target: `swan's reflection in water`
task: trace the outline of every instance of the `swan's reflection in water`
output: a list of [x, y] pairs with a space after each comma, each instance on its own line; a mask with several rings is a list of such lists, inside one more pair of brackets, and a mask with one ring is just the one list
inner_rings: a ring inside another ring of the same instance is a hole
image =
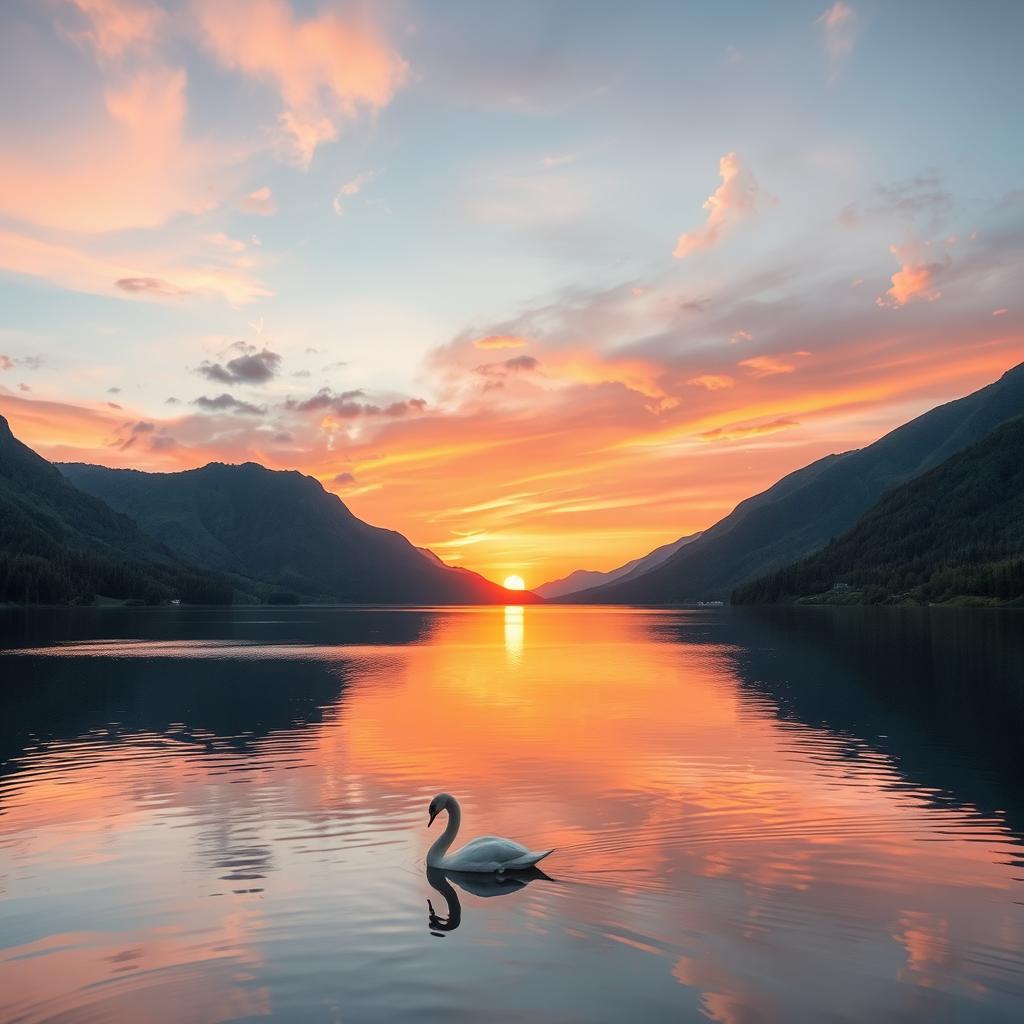
[[439, 915], [428, 897], [428, 928], [433, 935], [441, 936], [460, 927], [462, 913], [461, 904], [456, 886], [473, 896], [486, 897], [503, 896], [519, 891], [535, 880], [554, 881], [547, 874], [537, 867], [515, 872], [507, 872], [500, 875], [469, 872], [454, 872], [428, 867], [426, 871], [426, 878], [431, 887], [444, 898], [447, 908], [446, 916]]

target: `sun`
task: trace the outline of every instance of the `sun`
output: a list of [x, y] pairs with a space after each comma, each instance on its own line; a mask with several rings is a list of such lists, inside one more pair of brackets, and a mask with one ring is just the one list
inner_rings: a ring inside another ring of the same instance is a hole
[[525, 585], [524, 581], [519, 575], [511, 575], [506, 577], [503, 584], [504, 588], [510, 590], [525, 590]]

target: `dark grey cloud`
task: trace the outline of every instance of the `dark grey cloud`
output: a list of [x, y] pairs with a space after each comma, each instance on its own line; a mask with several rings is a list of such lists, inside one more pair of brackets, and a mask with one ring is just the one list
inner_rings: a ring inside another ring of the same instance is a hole
[[180, 400], [174, 396], [170, 396], [165, 400], [165, 404], [171, 405], [175, 405], [180, 404]]
[[191, 403], [204, 410], [212, 412], [233, 412], [251, 415], [262, 415], [266, 413], [266, 407], [258, 406], [238, 399], [227, 393], [223, 393], [215, 397], [200, 396]]
[[285, 408], [296, 412], [329, 411], [339, 418], [346, 419], [353, 419], [365, 416], [377, 416], [399, 418], [409, 414], [424, 411], [427, 404], [425, 400], [416, 398], [399, 400], [386, 405], [357, 401], [365, 396], [363, 389], [355, 389], [337, 393], [328, 387], [324, 387], [314, 395], [304, 400], [289, 399], [285, 403]]
[[169, 435], [158, 435], [151, 438], [150, 443], [150, 448], [155, 451], [171, 450], [179, 445], [175, 438]]
[[136, 434], [150, 433], [154, 432], [156, 428], [154, 422], [144, 421], [137, 421], [132, 427], [132, 433], [138, 435]]
[[251, 347], [239, 355], [222, 362], [205, 361], [197, 368], [197, 372], [211, 380], [228, 385], [265, 383], [276, 375], [282, 358], [279, 354], [265, 348], [257, 351]]
[[107, 389], [107, 393], [112, 394], [120, 394], [122, 390], [120, 387], [111, 387]]
[[273, 441], [280, 443], [291, 443], [294, 439], [292, 434], [286, 431], [279, 431], [273, 435]]

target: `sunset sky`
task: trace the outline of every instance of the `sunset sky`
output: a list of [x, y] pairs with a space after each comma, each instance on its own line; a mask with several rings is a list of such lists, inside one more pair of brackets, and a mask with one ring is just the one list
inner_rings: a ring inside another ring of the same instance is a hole
[[717, 520], [740, 500], [819, 456], [861, 445], [935, 404], [978, 388], [1024, 358], [1024, 148], [1019, 106], [1024, 5], [1016, 2], [656, 3], [349, 3], [277, 0], [4, 0], [0, 13], [0, 405], [17, 435], [48, 458], [164, 471], [247, 460], [313, 474], [367, 521], [397, 529], [447, 560], [499, 579], [517, 572], [531, 587], [576, 568], [607, 569]]

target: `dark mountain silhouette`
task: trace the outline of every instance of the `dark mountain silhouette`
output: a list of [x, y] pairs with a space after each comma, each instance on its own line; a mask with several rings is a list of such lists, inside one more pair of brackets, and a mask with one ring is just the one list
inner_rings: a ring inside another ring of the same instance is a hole
[[203, 603], [230, 603], [233, 588], [224, 577], [184, 565], [169, 550], [145, 535], [134, 521], [72, 486], [55, 467], [15, 438], [6, 419], [0, 415], [0, 600], [33, 603], [88, 603], [98, 595], [153, 603], [174, 598]]
[[1024, 367], [1023, 363], [1004, 374], [1001, 379], [968, 396], [933, 409], [864, 448], [824, 458], [783, 478], [769, 489], [740, 503], [733, 512], [661, 565], [640, 576], [572, 594], [559, 600], [577, 603], [684, 603], [702, 599], [725, 599], [740, 585], [764, 576], [824, 547], [831, 539], [845, 533], [888, 490], [922, 474], [977, 441], [1010, 418], [1024, 413]]
[[[371, 526], [357, 518], [338, 497], [326, 491], [317, 480], [294, 471], [272, 471], [253, 463], [234, 465], [212, 463], [203, 468], [175, 473], [151, 473], [81, 464], [61, 464], [60, 471], [76, 486], [136, 520], [144, 530], [187, 561], [261, 582], [276, 589], [275, 598], [367, 603], [508, 603], [508, 591], [467, 570], [454, 569], [424, 555], [399, 533]], [[521, 601], [537, 600], [532, 594], [524, 594]]]
[[577, 570], [565, 577], [544, 584], [534, 589], [535, 593], [547, 600], [568, 595], [586, 589], [621, 580], [630, 579], [645, 573], [661, 564], [682, 548], [698, 539], [702, 533], [697, 532], [656, 548], [644, 556], [634, 559], [615, 569], [607, 571]]
[[734, 596], [735, 604], [770, 603], [802, 596], [827, 594], [826, 600], [874, 603], [901, 601], [932, 603], [971, 598], [994, 602], [1024, 601], [1024, 416], [1003, 424], [981, 441], [906, 484], [894, 489], [877, 502], [852, 530], [811, 557], [738, 589]]

